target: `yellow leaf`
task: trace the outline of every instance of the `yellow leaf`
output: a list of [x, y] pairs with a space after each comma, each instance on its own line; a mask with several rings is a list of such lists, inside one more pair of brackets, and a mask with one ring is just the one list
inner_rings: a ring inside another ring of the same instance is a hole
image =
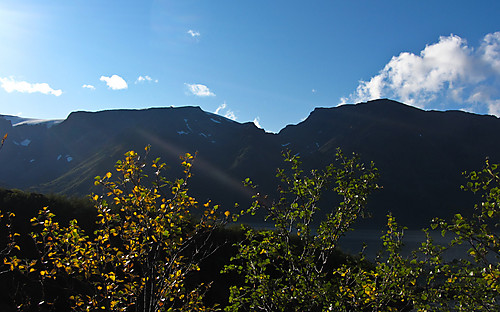
[[226, 217], [229, 217], [230, 213], [231, 212], [227, 211], [224, 213]]
[[113, 173], [109, 172], [106, 174], [106, 176], [108, 179], [111, 178], [112, 174]]

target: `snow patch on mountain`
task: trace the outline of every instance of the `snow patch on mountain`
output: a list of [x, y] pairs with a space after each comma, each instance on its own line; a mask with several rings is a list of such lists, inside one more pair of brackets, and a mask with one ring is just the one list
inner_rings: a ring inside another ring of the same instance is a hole
[[208, 134], [208, 135], [204, 133], [199, 133], [199, 135], [204, 137], [207, 138], [211, 136], [211, 134]]
[[24, 140], [20, 142], [18, 142], [14, 140], [13, 142], [15, 145], [27, 147], [31, 142], [31, 140], [27, 139]]
[[48, 128], [49, 128], [62, 122], [64, 120], [60, 119], [39, 119], [27, 118], [16, 116], [4, 115], [0, 115], [0, 117], [11, 122], [12, 126], [15, 127], [23, 125], [28, 125], [32, 126], [37, 125], [44, 125]]
[[185, 124], [187, 128], [190, 132], [194, 132], [193, 131], [190, 127], [188, 123], [188, 119], [184, 119]]

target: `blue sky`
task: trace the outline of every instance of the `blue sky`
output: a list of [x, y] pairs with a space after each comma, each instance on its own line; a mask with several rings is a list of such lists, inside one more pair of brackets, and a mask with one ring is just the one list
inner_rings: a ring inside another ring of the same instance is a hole
[[0, 114], [6, 114], [47, 119], [66, 118], [71, 111], [194, 105], [241, 122], [254, 121], [265, 130], [277, 132], [286, 125], [300, 122], [316, 107], [333, 107], [343, 103], [353, 103], [381, 97], [395, 99], [425, 109], [459, 109], [479, 113], [500, 115], [500, 1], [280, 1], [181, 0], [176, 1], [76, 0], [1, 0], [0, 5]]

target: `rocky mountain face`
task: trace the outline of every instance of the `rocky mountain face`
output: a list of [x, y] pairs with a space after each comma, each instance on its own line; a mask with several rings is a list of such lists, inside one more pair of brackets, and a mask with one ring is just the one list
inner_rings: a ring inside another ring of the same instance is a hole
[[[239, 123], [194, 107], [170, 108], [157, 108], [141, 110], [117, 110], [97, 112], [74, 112], [63, 122], [17, 123], [7, 116], [0, 116], [0, 133], [8, 133], [8, 138], [0, 154], [0, 186], [49, 193], [62, 193], [70, 195], [85, 195], [97, 190], [93, 188], [93, 178], [112, 170], [114, 164], [128, 150], [142, 151], [146, 145], [151, 144], [151, 158], [161, 157], [171, 168], [169, 172], [173, 178], [180, 175], [179, 156], [187, 152], [197, 154], [191, 188], [199, 201], [211, 200], [229, 207], [235, 202], [245, 205], [250, 202], [251, 192], [242, 186], [241, 181], [249, 176], [260, 187], [260, 191], [272, 194], [278, 182], [275, 177], [275, 168], [283, 166], [281, 151], [287, 148], [300, 155], [306, 168], [319, 168], [333, 161], [338, 146], [346, 153], [358, 152], [365, 162], [374, 161], [380, 173], [380, 184], [384, 187], [373, 196], [370, 207], [373, 218], [362, 222], [361, 226], [371, 227], [383, 225], [386, 214], [391, 210], [400, 223], [412, 227], [423, 227], [434, 216], [446, 217], [458, 211], [470, 213], [474, 198], [459, 189], [465, 181], [462, 175], [463, 170], [480, 170], [487, 156], [494, 162], [500, 162], [500, 122], [499, 118], [456, 111], [441, 112], [420, 110], [391, 100], [379, 100], [355, 105], [315, 109], [306, 120], [296, 125], [287, 126], [277, 134], [266, 133], [251, 123]], [[323, 205], [328, 206], [335, 200], [327, 196]]]

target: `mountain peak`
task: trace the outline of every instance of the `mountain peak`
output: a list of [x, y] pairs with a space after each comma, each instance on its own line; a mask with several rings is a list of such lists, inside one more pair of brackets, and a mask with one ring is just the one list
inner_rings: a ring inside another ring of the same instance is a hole
[[234, 202], [245, 203], [249, 191], [242, 191], [240, 182], [248, 176], [262, 187], [262, 191], [272, 195], [275, 185], [275, 168], [283, 166], [280, 151], [287, 148], [300, 155], [306, 169], [320, 168], [334, 161], [339, 146], [346, 154], [353, 152], [360, 153], [363, 161], [374, 161], [380, 172], [380, 183], [384, 188], [373, 202], [372, 211], [377, 221], [383, 223], [388, 209], [400, 218], [402, 224], [424, 226], [432, 216], [446, 217], [446, 213], [463, 206], [464, 196], [459, 187], [464, 181], [461, 172], [479, 169], [487, 156], [493, 161], [500, 161], [500, 146], [490, 143], [500, 140], [500, 119], [456, 111], [444, 112], [426, 111], [394, 101], [383, 99], [329, 108], [317, 108], [302, 123], [287, 126], [277, 134], [268, 134], [251, 122], [239, 123], [195, 106], [101, 111], [97, 112], [74, 112], [60, 125], [41, 131], [39, 127], [11, 127], [11, 121], [0, 117], [0, 126], [10, 135], [0, 155], [5, 162], [0, 168], [0, 182], [11, 187], [70, 194], [85, 194], [91, 191], [93, 178], [110, 170], [116, 160], [121, 158], [127, 150], [140, 150], [150, 143], [153, 147], [152, 154], [159, 156], [175, 170], [179, 154], [199, 152], [192, 181], [192, 190], [199, 190], [195, 197], [233, 206]]

